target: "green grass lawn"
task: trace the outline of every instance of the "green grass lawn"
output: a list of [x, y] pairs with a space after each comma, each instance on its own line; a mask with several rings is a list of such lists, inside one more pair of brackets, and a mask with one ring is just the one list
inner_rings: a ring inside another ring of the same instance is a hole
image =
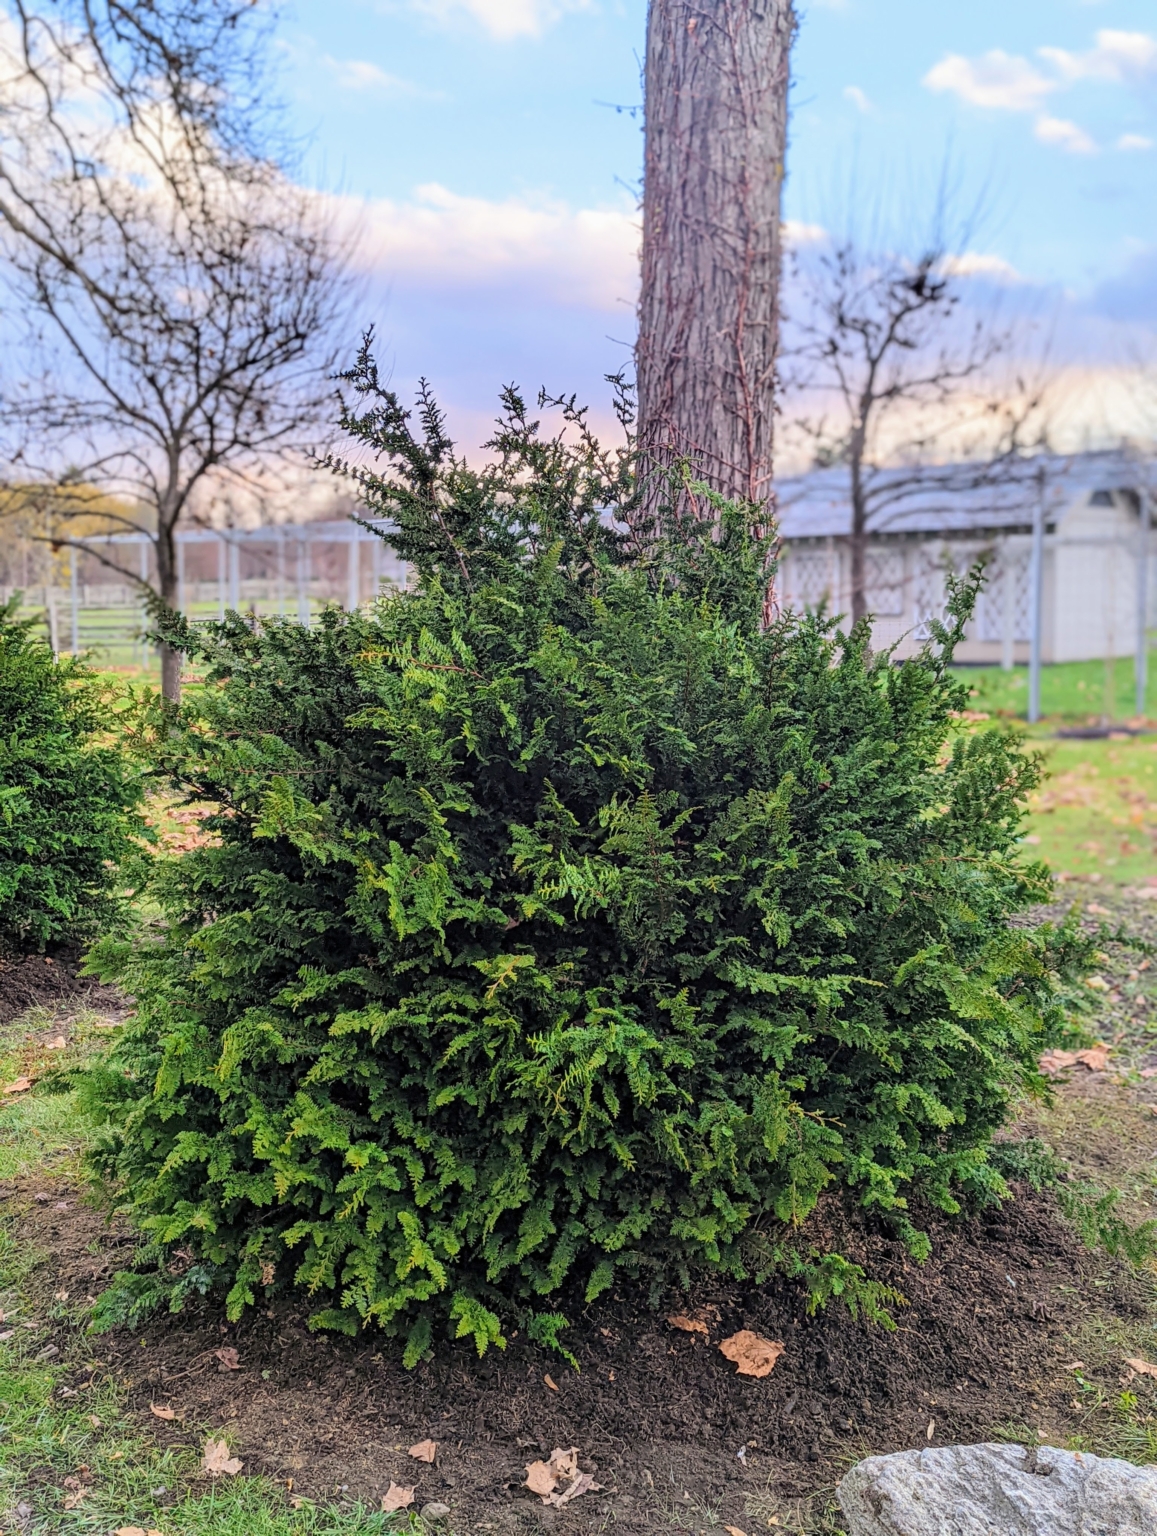
[[[1108, 661], [1072, 662], [1043, 667], [1041, 677], [1041, 713], [1045, 720], [1073, 724], [1131, 720], [1135, 713], [1134, 662], [1131, 656]], [[997, 667], [957, 668], [955, 674], [970, 685], [975, 709], [998, 715], [1026, 718], [1028, 697], [1028, 667], [1021, 665], [1007, 672]], [[1145, 713], [1157, 713], [1157, 670], [1151, 657]]]
[[[1135, 885], [1157, 875], [1157, 723], [1152, 734], [1118, 739], [1063, 739], [1056, 733], [1066, 727], [1122, 721], [1133, 718], [1133, 659], [1120, 657], [1115, 663], [1093, 662], [1069, 663], [1042, 668], [1042, 721], [1026, 731], [1032, 746], [1045, 754], [1048, 778], [1031, 801], [1025, 840], [1057, 873]], [[956, 674], [970, 686], [972, 708], [997, 720], [1025, 719], [1029, 675], [1023, 666], [1008, 673], [998, 668], [960, 668]], [[1157, 716], [1157, 678], [1150, 678], [1150, 707]]]

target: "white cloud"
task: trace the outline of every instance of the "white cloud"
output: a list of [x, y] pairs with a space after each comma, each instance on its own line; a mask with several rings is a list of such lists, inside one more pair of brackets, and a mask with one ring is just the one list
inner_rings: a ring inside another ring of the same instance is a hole
[[845, 87], [843, 93], [844, 97], [855, 105], [860, 112], [867, 115], [874, 111], [873, 104], [862, 89], [853, 85]]
[[1071, 121], [1042, 114], [1034, 124], [1034, 136], [1043, 144], [1058, 147], [1071, 154], [1093, 154], [1097, 152], [1097, 143], [1082, 129]]
[[781, 233], [784, 243], [790, 246], [798, 246], [810, 244], [818, 244], [828, 239], [828, 232], [823, 226], [788, 219], [782, 224]]
[[427, 91], [422, 87], [385, 71], [371, 61], [355, 59], [342, 61], [326, 55], [321, 62], [335, 74], [338, 85], [345, 91], [371, 91], [396, 97], [441, 99], [443, 93]]
[[498, 41], [508, 41], [521, 37], [538, 37], [565, 13], [589, 8], [592, 0], [412, 0], [415, 8], [427, 12], [449, 25], [463, 15], [469, 17]]
[[1157, 39], [1142, 33], [1133, 33], [1106, 29], [1097, 32], [1093, 49], [1083, 53], [1075, 53], [1059, 48], [1045, 47], [1038, 50], [1038, 55], [1054, 66], [1060, 78], [1068, 83], [1088, 79], [1120, 83], [1143, 83], [1157, 78]]
[[1137, 133], [1125, 133], [1120, 136], [1116, 142], [1116, 148], [1121, 151], [1146, 151], [1154, 148], [1155, 141], [1151, 138]]
[[1037, 111], [1047, 96], [1058, 88], [1058, 83], [1044, 75], [1023, 57], [1010, 55], [998, 48], [972, 60], [957, 54], [949, 54], [925, 75], [922, 83], [932, 91], [954, 93], [970, 104], [991, 109], [1021, 112]]
[[974, 252], [964, 252], [957, 255], [948, 255], [941, 263], [941, 268], [947, 276], [986, 278], [1008, 284], [1023, 282], [1022, 276], [1012, 264], [999, 256]]
[[341, 204], [342, 217], [359, 228], [359, 263], [374, 274], [412, 289], [518, 289], [522, 294], [565, 306], [588, 307], [621, 315], [633, 303], [637, 290], [640, 231], [637, 212], [626, 207], [575, 209], [557, 201], [511, 198], [500, 201], [460, 195], [432, 182], [416, 188], [411, 201], [378, 200], [359, 205], [348, 199]]

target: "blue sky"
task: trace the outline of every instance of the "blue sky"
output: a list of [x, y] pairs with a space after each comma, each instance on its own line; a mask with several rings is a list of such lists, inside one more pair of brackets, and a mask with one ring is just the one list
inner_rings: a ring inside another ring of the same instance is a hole
[[[281, 27], [285, 90], [311, 181], [357, 204], [363, 234], [364, 316], [377, 322], [382, 352], [401, 388], [429, 374], [466, 442], [477, 442], [500, 382], [575, 390], [601, 404], [600, 375], [629, 361], [632, 336], [641, 126], [638, 104], [646, 6], [637, 0], [298, 0]], [[785, 216], [800, 225], [840, 228], [852, 202], [899, 232], [924, 223], [939, 169], [950, 159], [963, 207], [982, 197], [984, 213], [959, 255], [990, 282], [1050, 305], [1061, 331], [1061, 354], [1101, 378], [1129, 366], [1157, 332], [1157, 4], [1149, 0], [814, 0], [800, 8]]]

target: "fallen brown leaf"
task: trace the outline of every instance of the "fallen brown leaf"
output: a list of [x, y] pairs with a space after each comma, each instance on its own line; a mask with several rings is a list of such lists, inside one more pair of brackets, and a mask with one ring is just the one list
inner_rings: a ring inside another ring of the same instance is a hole
[[926, 1431], [926, 1440], [931, 1441], [934, 1435], [936, 1425], [936, 1421], [934, 1419], [930, 1419]]
[[548, 1388], [554, 1391], [559, 1391], [558, 1385], [549, 1374], [545, 1374], [543, 1379]]
[[531, 1491], [545, 1499], [556, 1489], [556, 1479], [547, 1463], [539, 1460], [526, 1466], [526, 1481], [525, 1486]]
[[58, 1050], [67, 1048], [67, 1039], [63, 1036], [58, 1036], [45, 1044], [45, 1050]]
[[686, 1332], [701, 1334], [706, 1337], [708, 1333], [708, 1329], [705, 1323], [682, 1314], [672, 1314], [667, 1317], [666, 1321], [671, 1326]]
[[219, 1369], [229, 1371], [238, 1370], [240, 1366], [238, 1350], [232, 1346], [225, 1346], [215, 1350], [213, 1353], [220, 1363]]
[[163, 1533], [155, 1529], [146, 1530], [137, 1526], [124, 1526], [119, 1528], [114, 1532], [114, 1536], [163, 1536]]
[[1112, 916], [1110, 909], [1096, 902], [1089, 902], [1086, 907], [1086, 911], [1092, 915], [1101, 916]]
[[768, 1340], [750, 1330], [744, 1329], [722, 1341], [718, 1347], [724, 1356], [736, 1364], [738, 1374], [760, 1378], [770, 1374], [785, 1348], [782, 1342]]
[[[73, 1510], [79, 1507], [86, 1495], [87, 1490], [81, 1484], [71, 1490], [65, 1497], [63, 1501], [63, 1509], [68, 1510]], [[67, 1487], [69, 1482], [76, 1480], [65, 1479], [65, 1484]]]
[[27, 1077], [20, 1077], [15, 1080], [4, 1087], [3, 1094], [14, 1094], [26, 1092], [32, 1087], [32, 1080]]
[[415, 1486], [400, 1486], [391, 1481], [389, 1488], [381, 1501], [381, 1512], [389, 1513], [409, 1506], [414, 1502]]
[[160, 1419], [167, 1421], [174, 1421], [177, 1417], [176, 1411], [170, 1407], [157, 1405], [150, 1402], [150, 1412]]
[[437, 1443], [431, 1439], [426, 1439], [409, 1447], [408, 1455], [418, 1460], [427, 1463], [433, 1463], [436, 1457]]
[[1107, 1046], [1100, 1045], [1090, 1048], [1072, 1051], [1056, 1049], [1045, 1052], [1040, 1059], [1040, 1069], [1050, 1076], [1070, 1067], [1080, 1065], [1093, 1072], [1105, 1070], [1110, 1052]]
[[724, 1529], [728, 1536], [746, 1536], [746, 1533], [739, 1528], [731, 1525], [725, 1525]]
[[1135, 1374], [1149, 1376], [1157, 1378], [1157, 1366], [1140, 1358], [1127, 1358], [1125, 1363]]
[[210, 1439], [206, 1443], [202, 1458], [202, 1469], [213, 1476], [224, 1475], [235, 1476], [242, 1471], [243, 1461], [230, 1456], [227, 1441]]
[[1147, 1079], [1157, 1077], [1157, 1067], [1149, 1067], [1141, 1069], [1139, 1076], [1143, 1079]]
[[566, 1450], [555, 1447], [548, 1462], [536, 1461], [526, 1465], [526, 1487], [540, 1496], [544, 1505], [559, 1507], [590, 1491], [601, 1491], [591, 1473], [579, 1472], [577, 1464], [578, 1450], [575, 1446]]

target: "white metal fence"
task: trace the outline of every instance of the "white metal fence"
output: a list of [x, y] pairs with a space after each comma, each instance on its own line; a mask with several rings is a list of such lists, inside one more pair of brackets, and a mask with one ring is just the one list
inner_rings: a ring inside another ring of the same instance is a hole
[[[192, 619], [222, 619], [227, 611], [292, 617], [308, 625], [327, 604], [357, 609], [385, 589], [407, 585], [408, 568], [381, 538], [354, 521], [262, 526], [250, 529], [185, 528], [177, 532], [178, 607]], [[90, 652], [108, 665], [149, 665], [153, 659], [145, 634], [147, 626], [141, 583], [156, 579], [152, 539], [145, 533], [87, 539], [91, 552], [64, 547], [37, 572], [39, 582], [12, 581], [0, 586], [0, 601], [23, 590], [22, 612], [40, 617], [55, 651]]]

